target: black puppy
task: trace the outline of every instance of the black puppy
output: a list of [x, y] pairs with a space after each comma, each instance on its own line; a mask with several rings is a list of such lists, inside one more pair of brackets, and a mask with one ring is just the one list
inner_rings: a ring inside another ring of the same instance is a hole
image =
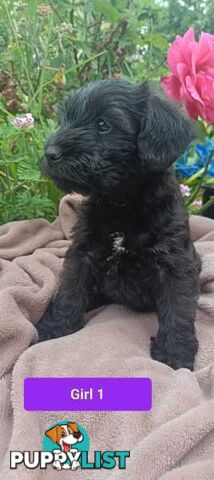
[[[91, 298], [101, 295], [106, 301], [125, 305], [131, 309], [142, 312], [150, 310], [157, 312], [159, 323], [159, 329], [156, 337], [151, 339], [151, 354], [153, 358], [176, 368], [185, 367], [192, 370], [198, 346], [194, 325], [198, 292], [198, 281], [200, 262], [190, 238], [188, 219], [171, 165], [180, 155], [194, 137], [193, 125], [170, 104], [156, 95], [147, 84], [134, 85], [122, 80], [107, 80], [86, 86], [78, 91], [67, 101], [60, 128], [46, 143], [42, 170], [52, 178], [61, 189], [68, 192], [75, 191], [87, 196], [82, 205], [78, 221], [72, 232], [73, 242], [67, 253], [59, 288], [54, 300], [49, 337], [57, 337], [77, 331], [84, 326], [84, 314]], [[44, 337], [41, 324], [40, 337]]]

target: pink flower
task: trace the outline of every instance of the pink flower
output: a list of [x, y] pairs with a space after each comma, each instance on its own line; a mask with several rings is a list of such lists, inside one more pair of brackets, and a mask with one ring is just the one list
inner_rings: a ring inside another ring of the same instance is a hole
[[15, 119], [11, 121], [12, 125], [13, 125], [18, 128], [21, 128], [24, 124], [24, 120], [22, 118], [18, 117], [15, 118]]
[[11, 124], [17, 128], [20, 129], [27, 126], [29, 128], [33, 128], [34, 124], [34, 119], [31, 113], [27, 113], [22, 117], [17, 117], [11, 121]]
[[193, 28], [190, 28], [183, 37], [177, 36], [169, 49], [167, 59], [171, 74], [162, 78], [161, 83], [162, 87], [169, 97], [175, 100], [183, 103], [190, 117], [195, 119], [199, 116], [211, 124], [214, 124], [214, 35], [208, 33], [202, 32], [198, 43], [195, 39], [195, 33]]
[[189, 186], [182, 184], [180, 184], [179, 186], [180, 188], [181, 194], [183, 197], [187, 197], [190, 196], [191, 191], [189, 187]]
[[25, 121], [26, 125], [30, 128], [32, 128], [34, 124], [34, 119], [31, 113], [26, 113], [24, 119], [25, 117]]

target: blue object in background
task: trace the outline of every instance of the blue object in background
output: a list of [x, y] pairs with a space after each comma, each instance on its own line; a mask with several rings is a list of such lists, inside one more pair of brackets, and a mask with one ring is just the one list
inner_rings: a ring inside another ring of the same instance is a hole
[[[202, 168], [206, 166], [207, 159], [211, 151], [214, 147], [214, 141], [206, 138], [204, 144], [197, 144], [193, 147], [192, 145], [187, 148], [182, 157], [181, 157], [176, 161], [175, 166], [176, 175], [179, 177], [189, 178], [196, 173]], [[214, 176], [214, 156], [208, 168], [206, 176], [209, 178]]]

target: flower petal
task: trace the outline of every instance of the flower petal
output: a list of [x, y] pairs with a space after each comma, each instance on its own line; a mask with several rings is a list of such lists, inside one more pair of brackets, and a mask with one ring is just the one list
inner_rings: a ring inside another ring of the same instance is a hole
[[182, 101], [186, 109], [186, 110], [191, 118], [196, 119], [197, 119], [199, 115], [199, 111], [197, 103], [192, 101], [188, 101], [186, 97], [184, 95]]
[[177, 101], [178, 101], [181, 99], [180, 90], [181, 85], [179, 79], [178, 79], [173, 75], [168, 75], [170, 76], [163, 77], [161, 80], [161, 85], [166, 94], [171, 98]]
[[193, 100], [195, 100], [202, 104], [204, 107], [204, 103], [201, 97], [200, 96], [199, 92], [198, 92], [191, 76], [189, 75], [185, 78], [186, 88], [190, 94]]

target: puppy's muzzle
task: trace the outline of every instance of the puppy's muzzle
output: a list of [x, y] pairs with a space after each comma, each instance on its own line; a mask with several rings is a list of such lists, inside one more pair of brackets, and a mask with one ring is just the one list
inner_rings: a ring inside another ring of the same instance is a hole
[[62, 152], [58, 146], [57, 145], [53, 145], [47, 144], [45, 147], [45, 153], [44, 157], [40, 160], [40, 166], [41, 170], [44, 175], [49, 175], [50, 173], [50, 169], [54, 168], [57, 164], [62, 158]]
[[45, 150], [45, 157], [47, 161], [48, 165], [50, 165], [55, 162], [56, 162], [61, 159], [62, 155], [62, 153], [60, 149], [57, 145], [49, 145]]

